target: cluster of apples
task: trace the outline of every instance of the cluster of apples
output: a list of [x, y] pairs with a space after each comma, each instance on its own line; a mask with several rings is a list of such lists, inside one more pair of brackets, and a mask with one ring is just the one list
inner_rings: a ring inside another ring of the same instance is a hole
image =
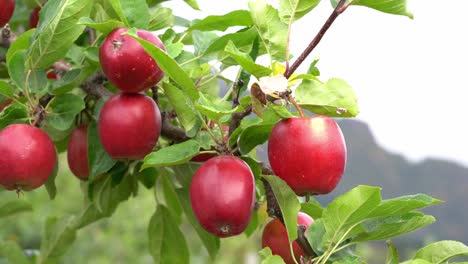
[[[105, 150], [115, 160], [138, 160], [143, 158], [152, 151], [159, 138], [161, 127], [161, 115], [158, 105], [149, 97], [141, 93], [155, 85], [162, 79], [164, 75], [153, 58], [146, 53], [141, 45], [134, 39], [126, 34], [128, 28], [115, 28], [103, 41], [99, 50], [99, 56], [103, 72], [111, 83], [122, 92], [112, 95], [104, 104], [99, 115], [98, 126], [98, 131], [101, 142]], [[69, 166], [74, 175], [83, 180], [88, 179], [89, 171], [87, 147], [87, 137], [88, 125], [81, 125], [72, 132], [68, 147], [68, 160]], [[160, 39], [152, 33], [144, 30], [137, 30], [138, 37], [146, 40], [163, 49], [165, 48]]]
[[[346, 146], [341, 129], [333, 119], [325, 116], [314, 116], [301, 118], [290, 118], [279, 121], [274, 127], [270, 135], [268, 145], [268, 158], [274, 173], [285, 181], [298, 196], [321, 194], [326, 194], [335, 189], [343, 174], [346, 163]], [[219, 156], [210, 159], [200, 166], [193, 177], [190, 190], [191, 201], [193, 210], [201, 226], [209, 232], [221, 238], [236, 235], [242, 233], [250, 221], [255, 199], [255, 184], [252, 172], [248, 165], [239, 158], [231, 156]], [[262, 240], [262, 246], [271, 248], [273, 254], [281, 256], [287, 264], [294, 263], [290, 250], [286, 228], [280, 220], [274, 219], [267, 224], [263, 231]], [[307, 228], [312, 224], [313, 220], [309, 215], [301, 212], [298, 215], [298, 224]], [[297, 243], [293, 241], [293, 250], [296, 260], [305, 255]]]

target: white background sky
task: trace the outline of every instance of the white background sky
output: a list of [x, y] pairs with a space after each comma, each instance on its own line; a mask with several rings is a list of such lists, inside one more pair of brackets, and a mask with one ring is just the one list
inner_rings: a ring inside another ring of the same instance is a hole
[[[411, 160], [419, 160], [429, 157], [452, 159], [468, 166], [468, 119], [465, 115], [468, 111], [468, 85], [466, 79], [468, 75], [468, 17], [466, 13], [468, 6], [468, 0], [409, 0], [409, 9], [415, 16], [414, 20], [401, 16], [388, 15], [362, 7], [352, 6], [339, 18], [302, 68], [303, 72], [314, 57], [320, 57], [319, 67], [324, 81], [331, 77], [339, 77], [345, 79], [354, 89], [358, 97], [361, 112], [357, 118], [368, 122], [380, 145], [393, 152], [402, 153]], [[323, 0], [316, 9], [294, 24], [291, 39], [291, 52], [297, 56], [315, 35], [332, 10], [329, 1]], [[209, 14], [223, 14], [236, 9], [248, 9], [247, 0], [226, 0], [222, 1], [198, 0], [203, 12], [195, 12], [179, 1], [172, 1], [171, 5], [176, 15], [202, 18]]]

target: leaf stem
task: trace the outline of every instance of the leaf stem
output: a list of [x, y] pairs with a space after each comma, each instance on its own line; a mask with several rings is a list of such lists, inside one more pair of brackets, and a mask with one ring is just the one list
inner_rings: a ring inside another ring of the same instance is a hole
[[298, 111], [301, 118], [305, 118], [305, 115], [302, 109], [295, 100], [293, 96], [289, 94], [288, 99], [295, 107]]
[[322, 38], [338, 16], [344, 11], [343, 7], [346, 1], [347, 0], [341, 0], [337, 5], [334, 10], [320, 30], [314, 38], [302, 53], [285, 73], [284, 76], [287, 78], [289, 78], [315, 48], [320, 42]]

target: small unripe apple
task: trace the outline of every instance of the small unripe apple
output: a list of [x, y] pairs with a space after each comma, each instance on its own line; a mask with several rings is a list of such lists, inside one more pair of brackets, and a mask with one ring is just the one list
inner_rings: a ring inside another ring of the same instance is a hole
[[7, 23], [8, 23], [12, 16], [14, 12], [15, 6], [15, 0], [1, 0], [0, 3], [0, 26], [2, 27]]
[[[99, 52], [99, 57], [103, 71], [111, 83], [119, 89], [125, 92], [137, 93], [152, 87], [158, 83], [163, 78], [164, 74], [155, 61], [144, 49], [138, 41], [126, 34], [128, 28], [116, 28], [105, 38], [100, 47]], [[148, 41], [160, 48], [166, 50], [160, 39], [153, 33], [145, 30], [137, 30], [138, 37]]]
[[87, 133], [88, 125], [81, 125], [73, 130], [68, 144], [67, 153], [67, 159], [69, 167], [73, 174], [77, 177], [82, 180], [86, 180], [89, 176], [88, 153], [88, 144]]
[[[286, 264], [293, 264], [295, 263], [292, 257], [290, 250], [288, 237], [286, 228], [283, 224], [279, 219], [274, 219], [267, 224], [264, 229], [262, 236], [262, 247], [269, 247], [274, 255], [278, 255], [282, 257]], [[297, 218], [298, 225], [302, 225], [307, 228], [313, 223], [313, 219], [308, 215], [299, 211]], [[293, 250], [295, 259], [299, 262], [301, 256], [305, 257], [305, 253], [301, 248], [296, 241], [293, 241]]]
[[57, 160], [57, 156], [55, 146], [48, 135], [40, 129], [30, 125], [22, 124], [15, 124], [5, 127], [0, 133], [0, 185], [4, 186], [7, 190], [27, 191], [35, 189], [43, 185], [52, 174]]
[[190, 195], [191, 203], [194, 213], [200, 224], [206, 231], [219, 237], [227, 237], [236, 235], [242, 233], [248, 225], [251, 218], [255, 200], [255, 186], [253, 174], [250, 168], [245, 162], [238, 158], [233, 156], [219, 156], [210, 159], [200, 166], [193, 177], [190, 188]]
[[119, 93], [111, 96], [106, 102], [101, 110], [98, 122], [99, 137], [103, 146], [106, 151], [113, 159], [122, 160], [138, 160], [143, 158], [152, 151], [160, 135], [161, 125], [161, 116], [160, 111], [156, 103], [149, 97], [142, 94], [137, 94]]
[[268, 156], [270, 164], [275, 174], [281, 178], [294, 190], [297, 195], [302, 196], [308, 194], [326, 194], [334, 190], [341, 178], [345, 169], [347, 152], [344, 138], [341, 130], [337, 123], [331, 118], [324, 116], [316, 116], [305, 118], [290, 118], [279, 121], [274, 127], [269, 137], [268, 150]]
[[41, 7], [35, 7], [31, 12], [29, 19], [29, 27], [32, 28], [36, 28], [39, 20], [39, 13], [41, 9]]

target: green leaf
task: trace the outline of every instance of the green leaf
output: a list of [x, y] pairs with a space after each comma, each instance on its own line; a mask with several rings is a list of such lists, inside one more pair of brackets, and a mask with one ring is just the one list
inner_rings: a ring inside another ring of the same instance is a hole
[[274, 175], [264, 175], [263, 177], [267, 180], [270, 185], [277, 200], [283, 216], [285, 226], [287, 230], [288, 236], [290, 243], [296, 239], [297, 239], [297, 219], [298, 213], [301, 207], [297, 197], [293, 190], [280, 178]]
[[27, 211], [31, 211], [33, 209], [31, 204], [27, 201], [25, 200], [15, 199], [17, 200], [12, 200], [0, 203], [0, 217], [3, 217], [12, 215], [18, 213]]
[[50, 217], [52, 218], [47, 219], [45, 226], [45, 231], [42, 239], [39, 259], [38, 263], [42, 264], [49, 263], [56, 263], [66, 252], [70, 247], [76, 238], [76, 231], [73, 227], [73, 217], [64, 217], [59, 219], [55, 217]]
[[183, 209], [181, 205], [177, 195], [174, 188], [174, 184], [169, 177], [173, 176], [167, 173], [160, 178], [162, 186], [164, 197], [166, 204], [167, 207], [171, 209], [171, 212], [174, 217], [175, 222], [179, 225], [182, 223], [182, 217]]
[[[407, 0], [354, 0], [350, 1], [351, 5], [356, 5], [365, 6], [382, 12], [391, 14], [400, 15], [406, 16], [413, 19], [413, 14], [407, 10]], [[333, 6], [336, 6], [339, 0], [331, 0]]]
[[150, 153], [144, 158], [144, 162], [141, 169], [144, 169], [150, 167], [155, 167], [182, 164], [187, 162], [200, 151], [200, 146], [198, 142], [194, 140], [188, 140], [188, 141], [163, 148], [155, 152]]
[[148, 168], [141, 171], [140, 170], [142, 162], [141, 164], [140, 162], [140, 167], [136, 167], [139, 169], [135, 169], [135, 173], [139, 173], [137, 175], [138, 179], [147, 189], [151, 189], [155, 184], [156, 180], [159, 175], [159, 171], [157, 169], [153, 168]]
[[170, 212], [166, 207], [159, 205], [156, 211], [150, 221], [148, 229], [149, 241], [149, 249], [154, 261], [156, 264], [163, 263], [181, 263], [179, 264], [189, 263], [189, 250], [184, 235], [179, 229], [178, 225], [174, 224], [174, 220]]
[[54, 170], [52, 174], [53, 175], [50, 175], [44, 185], [51, 200], [55, 199], [55, 197], [57, 192], [57, 188], [55, 182], [56, 176], [57, 178], [58, 168], [58, 162], [60, 161], [57, 161], [54, 166]]
[[15, 264], [31, 264], [31, 263], [23, 252], [22, 248], [16, 243], [12, 241], [4, 241], [6, 242], [1, 241], [0, 244], [0, 256], [5, 258], [8, 262], [8, 263]]
[[164, 94], [168, 97], [169, 101], [176, 111], [178, 120], [186, 132], [187, 136], [192, 137], [198, 132], [201, 126], [201, 121], [198, 116], [196, 112], [195, 107], [186, 94], [182, 91], [176, 87], [168, 83], [164, 83]]
[[14, 97], [15, 93], [14, 89], [6, 82], [2, 80], [0, 80], [0, 95], [4, 96], [11, 99]]
[[133, 0], [131, 1], [121, 1], [122, 7], [125, 13], [125, 15], [130, 26], [138, 28], [148, 28], [148, 26], [150, 19], [150, 15], [148, 5], [145, 0]]
[[309, 227], [306, 232], [306, 236], [309, 243], [313, 249], [315, 253], [319, 255], [323, 254], [327, 249], [328, 246], [323, 243], [326, 236], [327, 235], [324, 223], [321, 218], [317, 219], [314, 219], [314, 221]]
[[251, 126], [245, 129], [240, 136], [238, 143], [240, 150], [243, 154], [246, 154], [253, 150], [256, 146], [262, 144], [267, 141], [272, 130], [275, 124], [273, 123], [269, 123], [263, 124]]
[[348, 192], [338, 197], [327, 206], [322, 213], [322, 217], [328, 237], [324, 242], [325, 244], [330, 243], [337, 243], [338, 240], [343, 240], [350, 236], [349, 230], [368, 218], [372, 211], [380, 204], [381, 200], [380, 188], [360, 185], [360, 186], [354, 188]]
[[209, 95], [204, 95], [200, 93], [200, 99], [195, 106], [197, 110], [204, 114], [210, 119], [214, 121], [219, 121], [223, 116], [228, 115], [242, 111], [242, 107], [238, 106], [234, 108], [226, 101], [222, 100], [217, 97], [207, 96]]
[[27, 57], [26, 56], [26, 50], [20, 50], [15, 53], [14, 53], [7, 64], [8, 72], [12, 82], [16, 85], [19, 90], [24, 91], [25, 86], [26, 74], [25, 62]]
[[[193, 45], [195, 49], [194, 55], [196, 56], [200, 56], [205, 53], [207, 49], [208, 49], [212, 42], [219, 38], [215, 33], [211, 32], [204, 32], [196, 30], [193, 30], [191, 35], [192, 37]], [[209, 70], [212, 67], [208, 67]]]
[[149, 8], [145, 0], [135, 0], [129, 1], [121, 0], [121, 5], [126, 17], [128, 22], [131, 27], [141, 28], [146, 29], [148, 26], [150, 18]]
[[303, 80], [303, 81], [296, 90], [295, 97], [297, 102], [301, 107], [317, 114], [321, 114], [333, 117], [355, 117], [359, 112], [357, 101], [357, 99], [352, 89], [344, 80], [333, 78], [324, 83], [313, 80]]
[[261, 260], [260, 264], [285, 264], [284, 260], [279, 256], [278, 255], [274, 255], [269, 247], [266, 247], [259, 251], [260, 258], [261, 256]]
[[28, 64], [30, 68], [47, 68], [56, 61], [64, 57], [77, 38], [82, 34], [85, 27], [84, 25], [77, 25], [78, 20], [82, 17], [89, 17], [93, 4], [93, 0], [49, 0], [41, 11], [41, 22], [35, 32], [32, 39], [32, 43], [28, 51]]
[[120, 27], [124, 27], [124, 25], [121, 21], [113, 20], [108, 20], [104, 22], [96, 22], [90, 18], [88, 17], [83, 17], [76, 23], [79, 25], [84, 25], [94, 29], [106, 35], [116, 28]]
[[10, 62], [16, 52], [28, 49], [31, 43], [30, 42], [31, 37], [35, 31], [35, 29], [31, 29], [27, 31], [18, 36], [16, 40], [10, 45], [6, 54], [6, 60], [8, 66]]
[[184, 0], [184, 2], [185, 2], [191, 7], [196, 10], [200, 10], [199, 6], [198, 5], [197, 0]]
[[274, 113], [282, 119], [287, 119], [295, 116], [284, 106], [282, 105], [277, 105], [270, 103], [267, 104], [268, 109], [274, 110], [273, 111]]
[[400, 216], [389, 216], [371, 219], [364, 222], [363, 225], [367, 232], [361, 234], [356, 237], [353, 242], [373, 241], [386, 239], [398, 236], [415, 231], [416, 230], [431, 224], [435, 222], [435, 218], [431, 216], [416, 212], [411, 212]]
[[399, 255], [397, 250], [393, 243], [389, 240], [385, 243], [387, 243], [387, 253], [386, 260], [385, 264], [398, 264], [400, 263], [399, 259]]
[[75, 218], [73, 224], [73, 228], [77, 230], [78, 230], [107, 216], [98, 210], [94, 204], [95, 203], [89, 202], [88, 202], [82, 211]]
[[75, 88], [78, 80], [78, 82], [82, 79], [81, 76], [86, 69], [86, 68], [82, 69], [76, 68], [74, 69], [70, 69], [72, 70], [66, 72], [64, 76], [59, 80], [54, 81], [52, 86], [51, 89], [51, 93], [54, 95], [59, 95], [64, 94], [70, 91], [74, 88]]
[[299, 19], [315, 8], [320, 2], [320, 0], [280, 0], [279, 7], [279, 15], [284, 23], [289, 24]]
[[164, 28], [173, 26], [174, 22], [174, 16], [172, 10], [172, 9], [164, 7], [157, 7], [151, 12], [149, 25], [148, 26], [148, 30], [153, 31], [160, 30]]
[[311, 199], [307, 202], [301, 203], [301, 211], [307, 214], [313, 218], [314, 219], [322, 218], [321, 217], [323, 212], [323, 208], [318, 201], [313, 198], [308, 198]]
[[113, 167], [116, 161], [111, 158], [104, 149], [100, 140], [98, 133], [97, 122], [94, 121], [89, 124], [88, 129], [88, 163], [90, 171], [89, 181], [93, 181], [96, 177], [98, 175], [106, 172]]
[[127, 18], [123, 8], [120, 0], [110, 0], [108, 1], [112, 7], [114, 11], [120, 19], [127, 27], [132, 27], [127, 19]]
[[413, 259], [422, 259], [434, 264], [445, 263], [450, 259], [457, 256], [468, 256], [468, 247], [462, 243], [457, 241], [452, 241], [447, 240], [443, 241], [439, 241], [428, 245], [418, 250], [415, 255]]
[[163, 72], [167, 75], [176, 83], [182, 87], [182, 88], [192, 101], [198, 100], [199, 93], [194, 83], [183, 69], [179, 66], [175, 60], [171, 58], [168, 54], [158, 47], [147, 41], [140, 38], [136, 36], [135, 32], [128, 31], [128, 34], [137, 40], [157, 63]]
[[[434, 264], [434, 263], [426, 261], [427, 260], [417, 259], [413, 259], [415, 260], [411, 260], [400, 263], [403, 264]], [[453, 264], [455, 264], [454, 262]]]
[[235, 33], [226, 34], [213, 41], [207, 49], [206, 48], [205, 54], [209, 54], [221, 51], [223, 51], [228, 43], [228, 42], [232, 42], [236, 47], [244, 51], [247, 47], [249, 50], [252, 46], [253, 41], [254, 42], [258, 35], [257, 31], [253, 28], [248, 28], [250, 29], [240, 31]]
[[[135, 183], [136, 179], [129, 175], [126, 175], [128, 169], [124, 163], [117, 163], [108, 174], [103, 176], [97, 181], [90, 186], [92, 193], [93, 202], [99, 212], [100, 212], [105, 216], [109, 216], [113, 214], [119, 204], [123, 201], [127, 200], [130, 196], [134, 190]], [[122, 180], [118, 183], [114, 182], [120, 179]]]
[[288, 26], [286, 23], [282, 22], [276, 9], [267, 3], [267, 0], [252, 0], [249, 4], [249, 6], [255, 29], [256, 29], [263, 43], [271, 57], [276, 60], [286, 60], [286, 53], [288, 30]]
[[245, 10], [236, 10], [229, 13], [222, 15], [214, 15], [208, 16], [202, 20], [198, 21], [188, 28], [189, 30], [212, 31], [216, 30], [221, 31], [226, 31], [229, 27], [236, 26], [243, 26], [248, 27], [252, 26], [253, 22], [251, 17], [249, 11]]
[[388, 216], [395, 215], [400, 215], [412, 211], [412, 210], [424, 208], [432, 205], [437, 204], [442, 202], [441, 200], [435, 199], [427, 195], [423, 194], [418, 194], [414, 195], [404, 196], [392, 199], [382, 201], [382, 203], [371, 213], [370, 217]]
[[70, 129], [73, 125], [76, 116], [85, 108], [85, 104], [83, 99], [79, 96], [72, 94], [68, 93], [54, 97], [49, 105], [50, 109], [49, 108], [50, 113], [47, 114], [46, 119], [49, 124], [54, 128], [58, 130], [63, 131]]
[[0, 130], [7, 126], [11, 124], [20, 123], [26, 123], [28, 120], [29, 115], [26, 106], [17, 102], [13, 102], [5, 108], [0, 113]]
[[227, 52], [231, 57], [235, 59], [238, 64], [246, 71], [250, 73], [256, 77], [258, 79], [261, 77], [270, 75], [272, 71], [271, 70], [271, 69], [255, 63], [250, 56], [246, 53], [241, 52], [234, 44], [232, 41], [229, 41], [225, 48], [225, 52]]

